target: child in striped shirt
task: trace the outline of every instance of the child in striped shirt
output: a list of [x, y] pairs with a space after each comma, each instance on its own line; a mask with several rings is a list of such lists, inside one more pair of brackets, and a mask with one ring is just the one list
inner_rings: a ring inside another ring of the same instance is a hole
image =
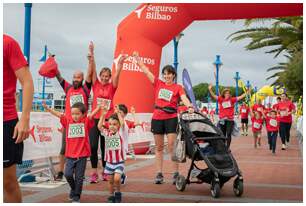
[[120, 191], [121, 181], [121, 176], [123, 173], [125, 165], [124, 164], [126, 157], [125, 146], [124, 146], [127, 139], [128, 129], [125, 124], [122, 116], [119, 111], [118, 106], [115, 106], [115, 113], [109, 117], [107, 124], [105, 121], [105, 116], [107, 112], [107, 107], [102, 106], [103, 111], [101, 112], [101, 116], [98, 125], [99, 130], [100, 130], [102, 135], [105, 136], [105, 153], [104, 158], [106, 162], [106, 167], [105, 165], [104, 173], [108, 175], [108, 179], [110, 196], [108, 199], [108, 203], [121, 203], [122, 195]]

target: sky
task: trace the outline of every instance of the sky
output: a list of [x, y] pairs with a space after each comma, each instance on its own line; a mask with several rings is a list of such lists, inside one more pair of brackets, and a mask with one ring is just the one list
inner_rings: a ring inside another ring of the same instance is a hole
[[[31, 35], [31, 48], [30, 67], [33, 77], [36, 91], [41, 91], [41, 82], [39, 79], [38, 71], [40, 64], [39, 60], [43, 54], [44, 45], [48, 45], [48, 48], [51, 53], [56, 54], [56, 59], [63, 77], [70, 81], [73, 73], [77, 69], [85, 72], [87, 68], [87, 61], [86, 57], [88, 49], [88, 43], [92, 40], [95, 44], [95, 53], [97, 69], [105, 66], [111, 67], [115, 45], [117, 25], [140, 4], [117, 3], [113, 4], [41, 4], [33, 4], [32, 10]], [[245, 28], [243, 24], [244, 20], [231, 21], [219, 20], [217, 21], [200, 21], [194, 22], [183, 31], [184, 35], [179, 42], [178, 55], [179, 66], [178, 71], [178, 82], [181, 82], [181, 75], [183, 68], [187, 68], [189, 72], [193, 85], [205, 82], [214, 84], [214, 74], [215, 68], [213, 64], [217, 54], [221, 56], [221, 60], [223, 64], [220, 70], [220, 85], [235, 86], [234, 76], [238, 71], [243, 81], [250, 80], [251, 84], [259, 88], [267, 84], [271, 84], [274, 80], [266, 81], [266, 77], [272, 75], [265, 70], [285, 60], [281, 57], [276, 59], [270, 54], [265, 54], [266, 50], [246, 51], [245, 47], [249, 40], [231, 43], [227, 38], [231, 33]], [[3, 11], [3, 32], [12, 36], [20, 43], [21, 48], [23, 48], [24, 16], [24, 4], [20, 3], [4, 4]], [[162, 53], [161, 66], [168, 64], [173, 64], [173, 42], [169, 42], [163, 49]], [[52, 80], [53, 90], [62, 90], [56, 80]]]

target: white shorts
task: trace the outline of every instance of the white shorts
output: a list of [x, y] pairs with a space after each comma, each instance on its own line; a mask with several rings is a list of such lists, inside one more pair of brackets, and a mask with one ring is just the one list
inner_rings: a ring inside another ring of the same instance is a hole
[[104, 169], [104, 173], [109, 175], [113, 175], [114, 173], [123, 174], [124, 172], [124, 167], [125, 169], [124, 162], [114, 163], [116, 164], [112, 163], [109, 163], [107, 161]]

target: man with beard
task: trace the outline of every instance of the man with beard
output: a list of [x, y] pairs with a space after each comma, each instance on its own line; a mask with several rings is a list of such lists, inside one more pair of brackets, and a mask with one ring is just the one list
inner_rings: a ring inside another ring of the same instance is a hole
[[[91, 82], [92, 70], [90, 66], [88, 66], [87, 75], [86, 74], [85, 84], [83, 84], [84, 76], [83, 72], [79, 71], [75, 71], [73, 75], [72, 84], [68, 83], [61, 75], [59, 71], [56, 77], [64, 91], [66, 95], [65, 111], [65, 115], [69, 116], [70, 114], [71, 116], [71, 106], [76, 103], [78, 102], [82, 102], [86, 107], [86, 111], [88, 108], [88, 100], [90, 93], [92, 83]], [[64, 129], [62, 137], [62, 144], [59, 157], [60, 160], [59, 165], [59, 171], [56, 177], [56, 180], [62, 180], [64, 173], [63, 174], [65, 161], [64, 158], [66, 144], [65, 139], [66, 130]], [[89, 57], [88, 55], [89, 65], [92, 60], [90, 57], [91, 52], [92, 54], [93, 46], [92, 41], [89, 46]]]

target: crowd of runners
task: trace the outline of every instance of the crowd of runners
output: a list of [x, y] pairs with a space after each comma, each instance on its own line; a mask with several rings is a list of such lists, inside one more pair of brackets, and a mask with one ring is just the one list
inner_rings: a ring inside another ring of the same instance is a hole
[[[140, 124], [134, 116], [134, 121], [128, 121], [125, 116], [129, 113], [135, 114], [135, 108], [128, 109], [124, 102], [114, 106], [113, 99], [117, 89], [123, 63], [128, 56], [127, 54], [121, 54], [116, 69], [113, 75], [110, 68], [104, 67], [97, 72], [94, 51], [94, 45], [91, 41], [87, 57], [88, 65], [86, 77], [82, 71], [74, 71], [71, 83], [64, 79], [58, 69], [56, 77], [66, 95], [65, 113], [61, 113], [43, 104], [45, 110], [58, 117], [63, 128], [62, 143], [60, 153], [60, 166], [56, 179], [60, 180], [65, 177], [70, 187], [68, 198], [73, 202], [80, 202], [85, 172], [87, 168], [87, 158], [90, 158], [91, 168], [90, 183], [94, 184], [100, 180], [109, 182], [109, 196], [106, 202], [121, 203], [122, 195], [119, 187], [126, 182], [126, 177], [124, 173], [126, 156], [128, 149], [128, 129]], [[30, 112], [32, 107], [33, 91], [33, 81], [26, 61], [17, 42], [11, 37], [3, 35], [4, 47], [4, 63], [3, 72], [4, 86], [3, 90], [4, 130], [4, 202], [21, 202], [22, 198], [16, 177], [16, 164], [22, 164], [23, 142], [29, 135]], [[175, 82], [177, 75], [175, 68], [169, 64], [162, 68], [163, 81], [154, 76], [135, 51], [132, 55], [135, 62], [140, 68], [153, 86], [154, 90], [154, 109], [151, 124], [151, 131], [154, 136], [156, 168], [156, 177], [152, 182], [159, 184], [164, 183], [163, 168], [164, 135], [167, 137], [169, 154], [171, 155], [174, 149], [174, 143], [177, 138], [178, 114], [184, 111], [192, 113], [196, 110], [188, 98], [183, 87]], [[248, 120], [250, 115], [255, 148], [261, 146], [262, 130], [264, 125], [266, 126], [269, 148], [275, 155], [278, 132], [281, 138], [283, 151], [289, 144], [292, 115], [295, 111], [294, 105], [288, 98], [286, 94], [282, 94], [275, 105], [264, 107], [258, 100], [251, 108], [244, 102], [239, 108], [242, 127], [242, 135], [248, 136]], [[218, 125], [226, 138], [226, 144], [229, 151], [235, 118], [234, 106], [236, 102], [244, 101], [250, 90], [238, 97], [232, 96], [229, 89], [224, 89], [219, 96], [212, 91], [212, 85], [209, 85], [209, 91], [213, 99], [219, 103]], [[15, 103], [15, 95], [17, 78], [21, 84], [23, 91], [22, 116], [18, 119]], [[174, 185], [179, 173], [179, 163], [171, 161]], [[215, 122], [214, 115], [215, 111], [202, 107], [201, 112]], [[93, 95], [92, 110], [88, 113], [88, 99], [92, 90]], [[101, 169], [98, 169], [98, 149], [101, 149]]]

